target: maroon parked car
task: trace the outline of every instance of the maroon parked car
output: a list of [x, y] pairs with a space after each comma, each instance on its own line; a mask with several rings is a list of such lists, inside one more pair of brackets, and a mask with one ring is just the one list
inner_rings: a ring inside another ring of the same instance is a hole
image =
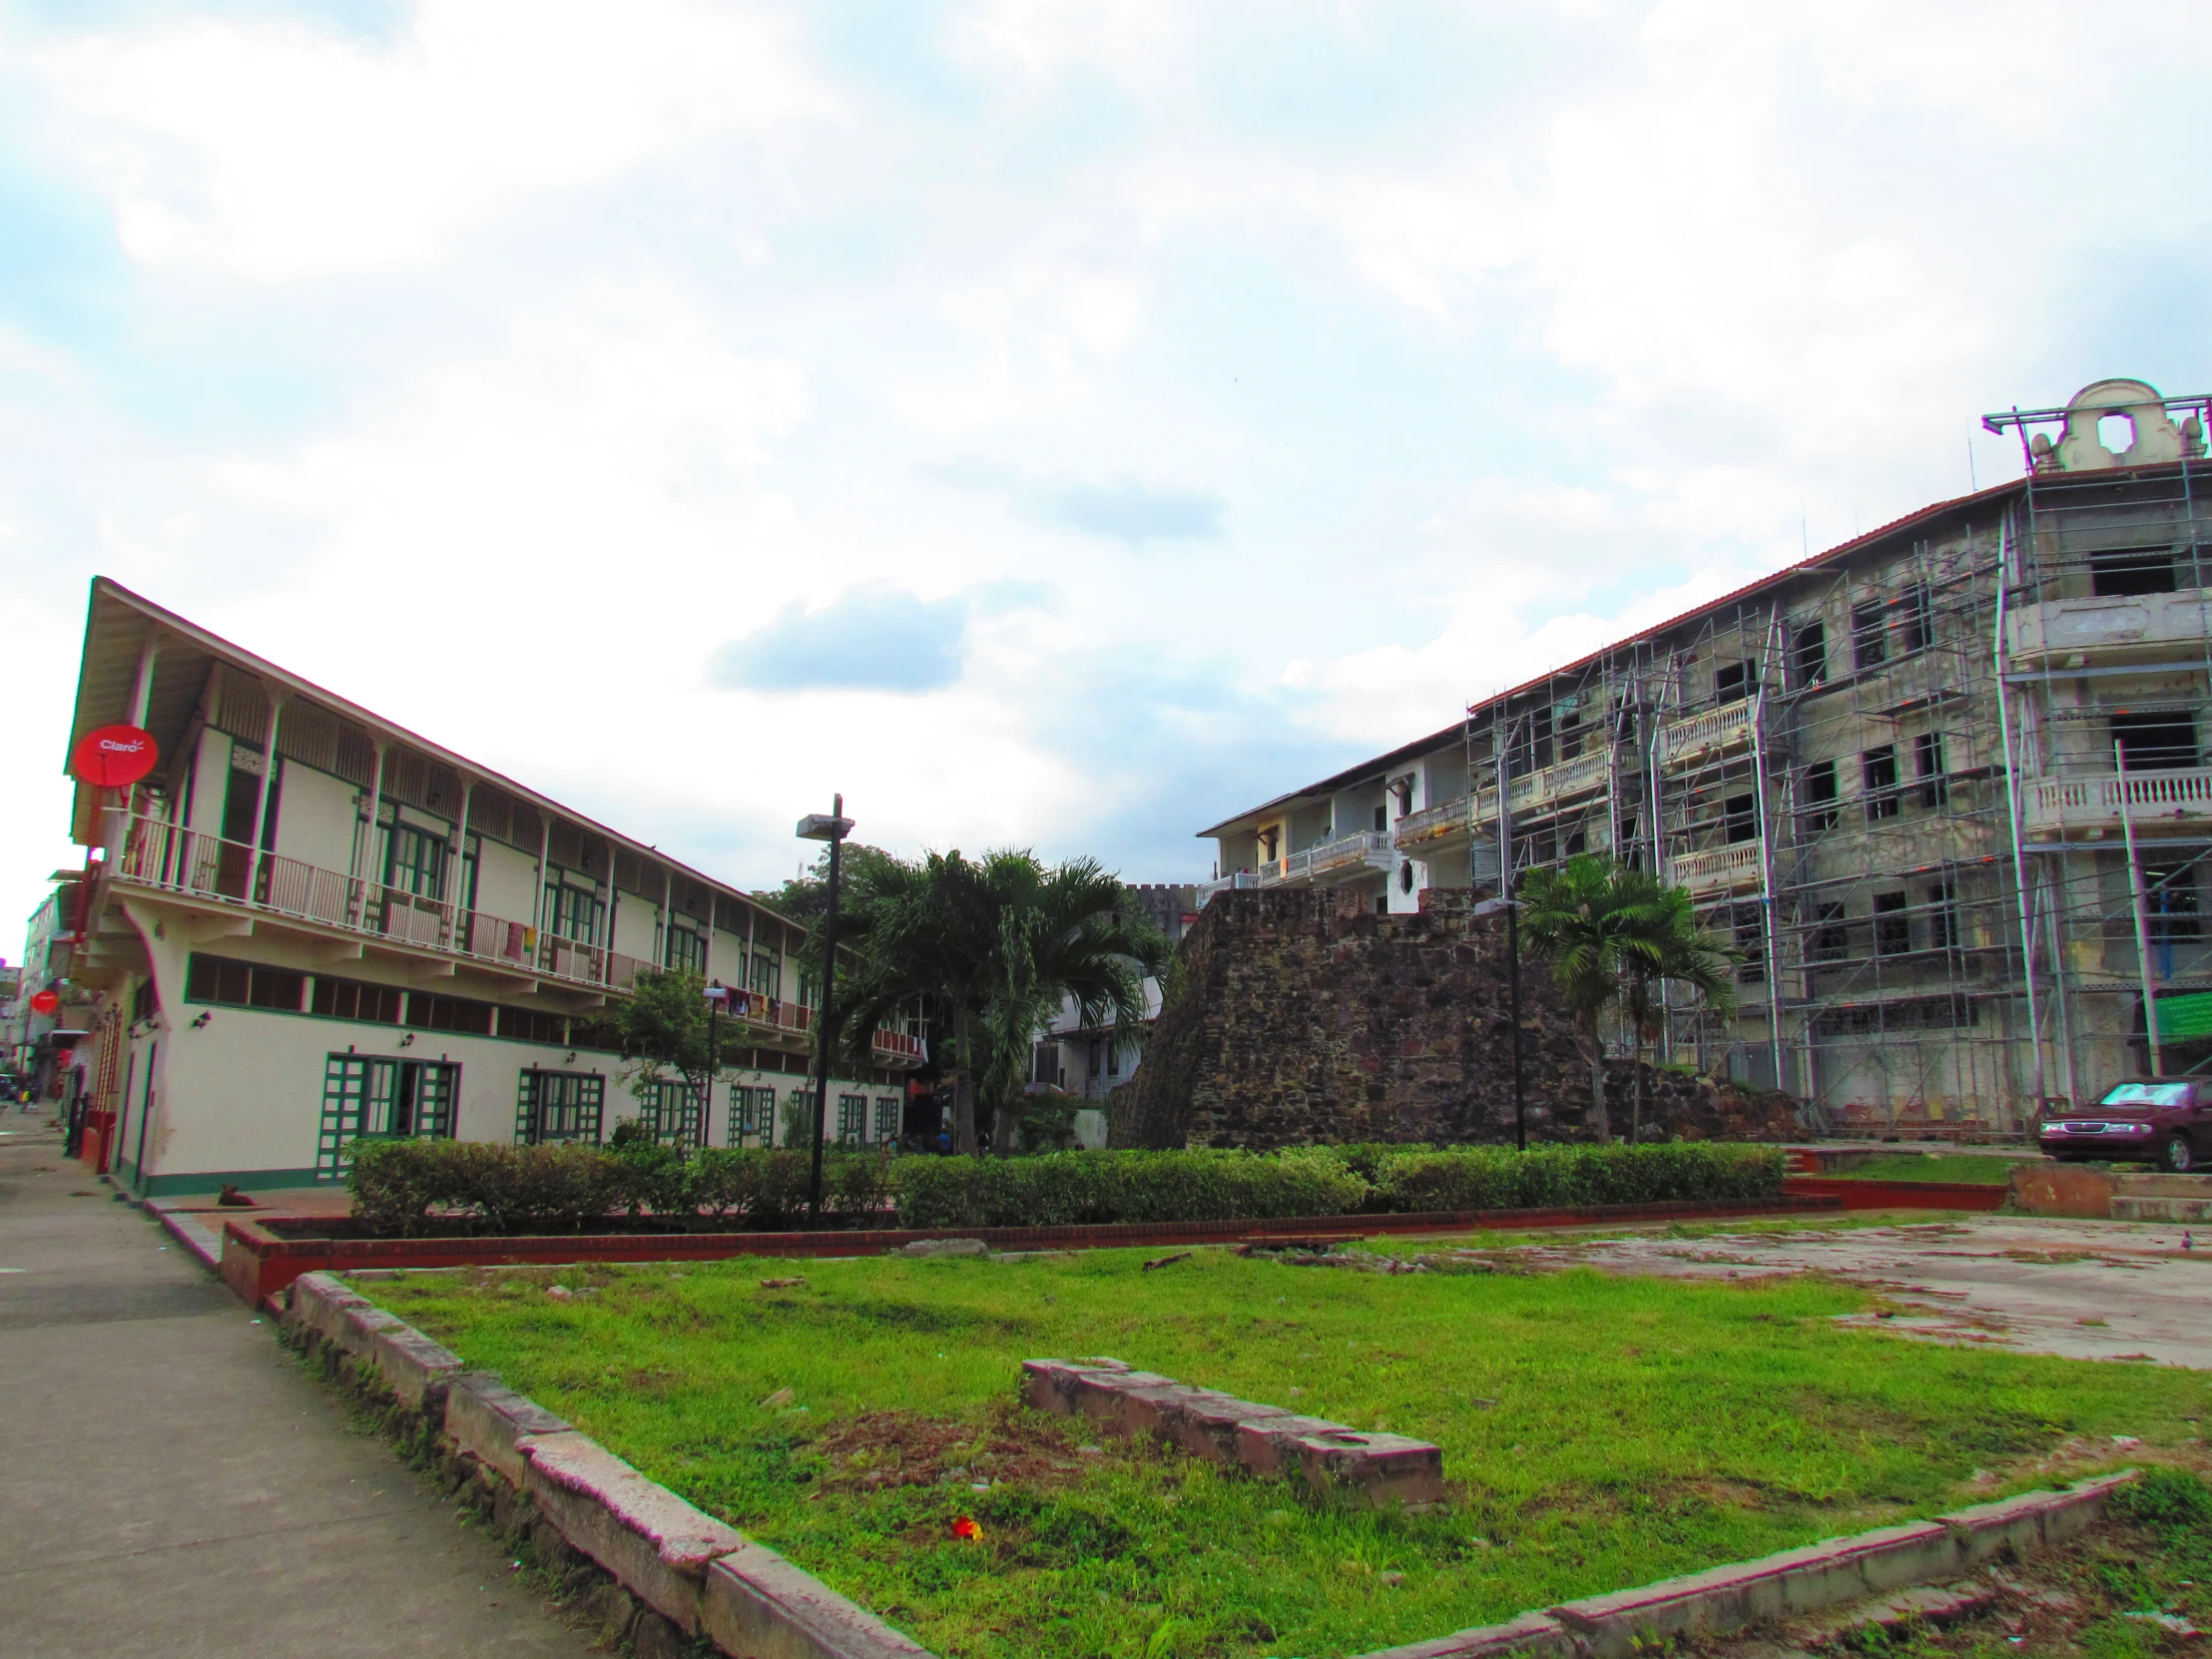
[[2139, 1078], [2118, 1083], [2093, 1107], [2073, 1109], [2044, 1123], [2037, 1136], [2044, 1152], [2056, 1159], [2155, 1162], [2173, 1172], [2200, 1170], [2212, 1155], [2212, 1081]]

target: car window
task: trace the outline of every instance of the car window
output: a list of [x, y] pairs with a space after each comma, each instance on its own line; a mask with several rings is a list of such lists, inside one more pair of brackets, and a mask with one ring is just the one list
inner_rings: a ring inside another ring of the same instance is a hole
[[2190, 1085], [2186, 1083], [2124, 1083], [2114, 1087], [2099, 1103], [2107, 1106], [2120, 1105], [2176, 1106], [2187, 1103]]

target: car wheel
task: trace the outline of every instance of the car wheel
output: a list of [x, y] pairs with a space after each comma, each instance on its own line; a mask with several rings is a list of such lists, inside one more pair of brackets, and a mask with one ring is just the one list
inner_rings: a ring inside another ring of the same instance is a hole
[[2190, 1142], [2185, 1136], [2176, 1134], [2168, 1139], [2164, 1147], [2162, 1162], [2166, 1169], [2175, 1173], [2186, 1173], [2195, 1168], [2197, 1160]]

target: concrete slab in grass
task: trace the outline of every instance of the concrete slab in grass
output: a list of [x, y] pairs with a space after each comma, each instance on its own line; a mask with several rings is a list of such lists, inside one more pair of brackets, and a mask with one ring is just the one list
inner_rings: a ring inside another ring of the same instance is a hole
[[1134, 1371], [1118, 1360], [1025, 1360], [1023, 1395], [1034, 1408], [1090, 1418], [1111, 1433], [1157, 1437], [1196, 1455], [1264, 1477], [1281, 1475], [1299, 1479], [1318, 1495], [1347, 1497], [1377, 1505], [1431, 1503], [1443, 1496], [1441, 1449], [1432, 1444], [1396, 1434], [1359, 1431], [1345, 1424], [1180, 1383], [1156, 1374]]
[[1526, 1613], [1514, 1622], [1366, 1655], [1363, 1659], [1444, 1659], [1509, 1650], [1517, 1642], [1509, 1633], [1525, 1628], [1525, 1646], [1540, 1647], [1550, 1640], [1546, 1624], [1559, 1628], [1577, 1659], [1626, 1659], [1649, 1645], [1680, 1635], [1723, 1635], [1751, 1626], [1955, 1579], [2000, 1555], [2029, 1553], [2077, 1538], [2098, 1521], [2111, 1490], [2135, 1476], [2124, 1470], [2058, 1490], [2033, 1492], [1925, 1521], [1889, 1527]]
[[580, 1432], [568, 1431], [518, 1438], [516, 1448], [527, 1461], [525, 1490], [572, 1545], [591, 1557], [640, 1598], [688, 1633], [698, 1630], [706, 1567], [716, 1558], [739, 1550], [747, 1541], [736, 1529], [702, 1512]]
[[2062, 1490], [2033, 1491], [1951, 1512], [1939, 1518], [1954, 1533], [1961, 1570], [1979, 1567], [2008, 1553], [2025, 1554], [2040, 1548], [2053, 1547], [2083, 1535], [2100, 1520], [2111, 1491], [2135, 1478], [2134, 1470], [2079, 1480]]

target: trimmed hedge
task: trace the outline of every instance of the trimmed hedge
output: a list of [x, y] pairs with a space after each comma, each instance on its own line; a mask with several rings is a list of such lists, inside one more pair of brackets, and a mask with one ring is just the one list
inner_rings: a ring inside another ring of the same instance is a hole
[[1369, 1186], [1328, 1149], [1316, 1147], [1263, 1156], [1233, 1151], [1079, 1151], [1004, 1159], [932, 1158], [905, 1159], [897, 1171], [898, 1224], [911, 1228], [1038, 1226], [1331, 1215], [1359, 1212], [1368, 1200]]
[[[704, 1149], [687, 1154], [653, 1143], [632, 1143], [617, 1150], [574, 1144], [527, 1146], [426, 1139], [355, 1143], [348, 1180], [356, 1220], [371, 1237], [416, 1237], [434, 1233], [536, 1234], [584, 1232], [625, 1210], [633, 1218], [649, 1212], [663, 1225], [685, 1228], [737, 1226], [771, 1230], [790, 1225], [804, 1214], [811, 1177], [809, 1157], [798, 1149]], [[886, 1165], [878, 1155], [825, 1149], [825, 1216], [839, 1226], [888, 1221], [890, 1194]]]
[[[1636, 1146], [1544, 1145], [1523, 1153], [1502, 1147], [1302, 1147], [1266, 1154], [1219, 1150], [1077, 1151], [1011, 1158], [900, 1157], [826, 1149], [825, 1218], [839, 1226], [892, 1224], [913, 1229], [1316, 1217], [1348, 1214], [1562, 1208], [1675, 1200], [1741, 1204], [1779, 1196], [1787, 1163], [1779, 1148], [1705, 1143]], [[555, 1233], [582, 1231], [623, 1210], [673, 1227], [779, 1229], [804, 1216], [811, 1169], [804, 1149], [707, 1149], [684, 1153], [646, 1141], [611, 1149], [577, 1145], [522, 1147], [434, 1139], [356, 1144], [350, 1180], [358, 1222], [374, 1237], [410, 1237], [432, 1232]]]
[[1736, 1203], [1779, 1196], [1787, 1164], [1776, 1148], [1696, 1143], [1641, 1146], [1547, 1145], [1522, 1153], [1505, 1147], [1307, 1147], [1266, 1154], [1206, 1150], [1074, 1152], [1012, 1159], [907, 1159], [897, 1167], [899, 1224], [917, 1228], [1065, 1225], [1087, 1223], [1312, 1217], [1344, 1214], [1553, 1208], [1676, 1200]]
[[1398, 1150], [1379, 1161], [1376, 1184], [1379, 1207], [1395, 1212], [1554, 1208], [1667, 1201], [1748, 1202], [1779, 1196], [1787, 1169], [1786, 1154], [1773, 1147], [1692, 1142], [1649, 1145], [1543, 1145], [1521, 1152], [1499, 1146]]

